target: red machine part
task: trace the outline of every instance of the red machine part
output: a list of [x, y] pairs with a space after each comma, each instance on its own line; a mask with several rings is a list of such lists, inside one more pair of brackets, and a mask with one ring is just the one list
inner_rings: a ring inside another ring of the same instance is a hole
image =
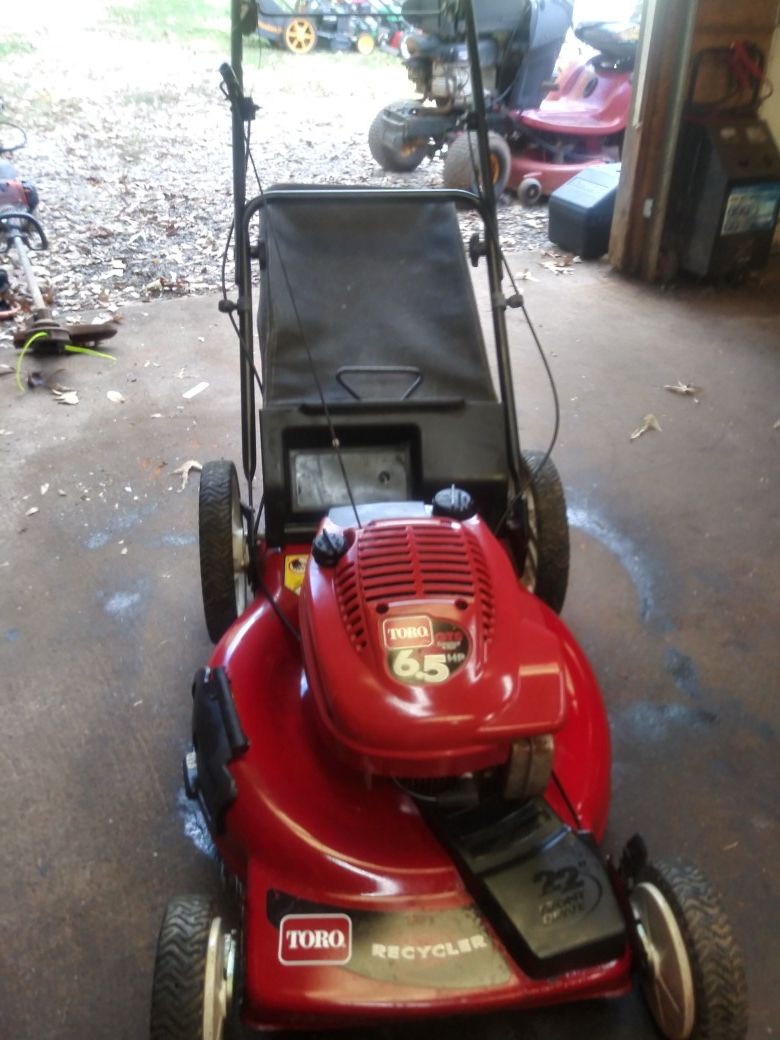
[[[564, 75], [559, 89], [547, 96], [538, 109], [515, 113], [518, 126], [530, 130], [530, 143], [520, 151], [513, 152], [508, 185], [514, 191], [528, 178], [539, 181], [542, 195], [548, 195], [587, 167], [616, 159], [616, 155], [606, 153], [606, 141], [625, 131], [630, 108], [632, 85], [630, 72], [599, 68], [597, 72], [591, 65], [575, 65]], [[540, 143], [535, 144], [533, 135], [548, 140], [551, 146], [559, 145], [565, 151], [578, 153], [575, 161], [552, 161], [549, 150]]]
[[[630, 987], [630, 957], [545, 980], [531, 980], [513, 963], [477, 909], [449, 857], [420, 816], [412, 800], [389, 778], [370, 778], [339, 760], [323, 728], [302, 666], [301, 647], [262, 596], [219, 643], [209, 665], [225, 667], [250, 749], [230, 766], [238, 791], [217, 841], [223, 859], [245, 886], [245, 1021], [254, 1026], [287, 1023], [345, 1025], [400, 1016], [486, 1010], [618, 995]], [[550, 806], [566, 821], [602, 837], [609, 800], [609, 734], [599, 691], [583, 653], [555, 614], [534, 602], [540, 620], [560, 642], [567, 709], [565, 722], [555, 737], [554, 776], [546, 794]], [[285, 585], [286, 559], [305, 557], [308, 545], [267, 553], [262, 574], [270, 594], [294, 626], [299, 623], [299, 598]], [[350, 921], [350, 962], [343, 963], [346, 938], [344, 916]]]
[[458, 775], [507, 762], [513, 739], [556, 732], [564, 723], [566, 705], [562, 643], [546, 624], [542, 604], [521, 587], [503, 549], [478, 516], [464, 522], [437, 517], [408, 521], [380, 521], [347, 533], [353, 542], [335, 566], [308, 565], [301, 606], [301, 627], [305, 665], [320, 720], [347, 761], [370, 773], [400, 777], [434, 777]]

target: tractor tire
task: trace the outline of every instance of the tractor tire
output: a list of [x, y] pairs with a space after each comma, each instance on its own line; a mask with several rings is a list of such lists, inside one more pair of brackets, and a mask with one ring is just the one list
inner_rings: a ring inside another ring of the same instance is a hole
[[[459, 134], [448, 147], [444, 163], [443, 179], [445, 187], [452, 189], [469, 190], [476, 190], [477, 179], [476, 172], [478, 165], [478, 147], [476, 132]], [[488, 135], [488, 146], [492, 180], [496, 199], [500, 196], [506, 188], [511, 166], [511, 152], [508, 144], [502, 136], [491, 131]]]
[[[151, 1003], [150, 1026], [150, 1040], [228, 1040], [240, 1036], [237, 1011], [232, 1000], [232, 976], [235, 969], [235, 959], [229, 965], [231, 980], [227, 982], [228, 969], [225, 954], [225, 940], [220, 921], [213, 917], [211, 900], [201, 895], [185, 895], [173, 899], [167, 906], [158, 938]], [[211, 960], [209, 954], [210, 937], [212, 941]]]
[[282, 38], [285, 48], [292, 53], [299, 54], [308, 54], [316, 47], [318, 36], [316, 25], [309, 17], [297, 16], [290, 19], [285, 25]]
[[370, 127], [368, 137], [369, 148], [373, 157], [381, 168], [389, 172], [411, 172], [417, 168], [426, 156], [428, 148], [428, 141], [410, 142], [399, 149], [389, 146], [384, 137], [384, 109], [377, 114]]
[[221, 460], [207, 463], [201, 474], [199, 497], [199, 539], [201, 582], [205, 618], [209, 636], [216, 643], [246, 608], [249, 598], [248, 572], [249, 568], [248, 539], [241, 507], [236, 469], [232, 462]]
[[527, 518], [527, 530], [525, 534], [509, 532], [511, 551], [523, 585], [557, 613], [562, 610], [567, 590], [570, 558], [569, 532], [564, 491], [558, 472], [551, 458], [547, 458], [540, 471], [535, 473], [545, 454], [537, 451], [523, 451], [522, 456], [528, 477], [537, 473], [524, 495]]
[[743, 960], [716, 892], [699, 870], [687, 864], [647, 863], [638, 873], [630, 898], [645, 962], [642, 979], [648, 1005], [662, 1035], [669, 1040], [745, 1040], [748, 1027], [748, 999]]

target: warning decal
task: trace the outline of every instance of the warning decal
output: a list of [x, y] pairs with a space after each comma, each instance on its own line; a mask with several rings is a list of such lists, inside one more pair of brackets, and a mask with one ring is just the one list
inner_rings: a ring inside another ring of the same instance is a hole
[[284, 587], [296, 595], [300, 595], [308, 559], [308, 554], [286, 555], [284, 569]]

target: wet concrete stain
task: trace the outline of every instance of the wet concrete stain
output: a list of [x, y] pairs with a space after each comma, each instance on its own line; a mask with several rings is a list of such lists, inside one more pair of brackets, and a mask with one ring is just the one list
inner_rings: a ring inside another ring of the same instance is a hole
[[105, 529], [92, 534], [83, 542], [85, 549], [94, 550], [104, 547], [117, 539], [117, 535], [124, 533], [139, 524], [143, 523], [144, 518], [149, 516], [156, 511], [156, 505], [149, 505], [141, 509], [137, 508], [117, 513], [113, 516]]
[[99, 591], [97, 595], [102, 604], [104, 612], [114, 619], [121, 621], [133, 620], [140, 616], [145, 606], [149, 590], [149, 583], [141, 580], [129, 588], [112, 591]]
[[673, 737], [676, 732], [686, 732], [692, 727], [711, 727], [717, 723], [718, 717], [715, 713], [701, 709], [696, 709], [680, 704], [658, 704], [646, 701], [640, 701], [612, 714], [612, 724], [616, 729], [629, 731], [633, 739], [646, 741], [661, 742]]
[[692, 658], [673, 647], [669, 647], [666, 651], [665, 660], [666, 669], [672, 677], [676, 687], [692, 699], [701, 699], [703, 693], [700, 683], [697, 668]]
[[188, 798], [184, 789], [180, 788], [177, 794], [177, 808], [182, 821], [185, 835], [201, 853], [212, 859], [217, 859], [217, 852], [208, 830], [207, 825], [197, 802]]
[[578, 528], [593, 537], [618, 559], [629, 577], [639, 597], [640, 615], [643, 622], [653, 621], [664, 630], [669, 630], [674, 627], [658, 608], [655, 600], [654, 583], [651, 564], [643, 555], [632, 540], [613, 528], [607, 521], [592, 510], [575, 505], [570, 505], [567, 511], [568, 525]]
[[169, 534], [162, 537], [161, 544], [174, 547], [182, 547], [197, 544], [198, 540], [197, 535]]

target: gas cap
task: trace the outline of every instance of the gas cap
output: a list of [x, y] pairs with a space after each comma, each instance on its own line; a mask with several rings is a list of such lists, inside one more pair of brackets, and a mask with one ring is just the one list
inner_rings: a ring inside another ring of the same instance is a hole
[[448, 488], [440, 490], [433, 498], [433, 515], [458, 520], [466, 520], [475, 515], [476, 509], [472, 496], [466, 491], [453, 485]]
[[324, 528], [314, 539], [312, 545], [312, 557], [317, 564], [322, 567], [328, 567], [335, 566], [340, 558], [346, 553], [348, 546], [347, 539], [341, 530], [330, 528]]

